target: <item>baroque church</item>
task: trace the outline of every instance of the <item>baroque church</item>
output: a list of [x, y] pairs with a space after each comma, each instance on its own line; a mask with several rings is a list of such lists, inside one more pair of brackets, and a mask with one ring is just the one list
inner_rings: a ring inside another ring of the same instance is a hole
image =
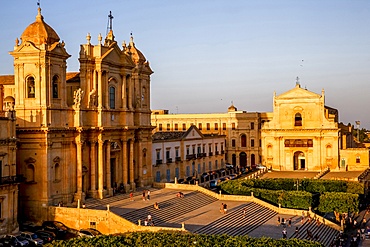
[[129, 44], [124, 43], [119, 47], [111, 27], [105, 39], [98, 35], [96, 45], [92, 44], [90, 35], [86, 35], [86, 43], [81, 45], [79, 55], [80, 71], [73, 73], [66, 71], [67, 60], [70, 56], [55, 30], [44, 21], [39, 7], [35, 22], [29, 25], [15, 42], [14, 50], [10, 52], [14, 59], [14, 75], [0, 76], [0, 83], [4, 88], [4, 108], [14, 111], [16, 115], [16, 127], [17, 147], [16, 154], [17, 174], [23, 174], [26, 182], [19, 184], [19, 195], [20, 219], [38, 220], [43, 218], [49, 205], [61, 203], [65, 205], [84, 201], [86, 197], [101, 198], [112, 196], [114, 187], [119, 186], [126, 192], [152, 183], [151, 157], [150, 84], [150, 76], [153, 72], [143, 54], [137, 49], [131, 35]]

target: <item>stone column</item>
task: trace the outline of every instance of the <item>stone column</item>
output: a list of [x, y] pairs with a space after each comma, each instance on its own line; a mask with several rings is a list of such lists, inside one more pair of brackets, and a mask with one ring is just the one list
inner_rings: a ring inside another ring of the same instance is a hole
[[135, 190], [136, 186], [135, 187], [134, 176], [134, 143], [132, 139], [130, 142], [130, 153], [129, 157], [130, 157], [129, 163], [130, 169], [129, 167], [130, 175], [130, 185], [132, 190]]
[[95, 198], [97, 197], [97, 193], [96, 188], [97, 190], [96, 181], [96, 143], [98, 142], [94, 141], [91, 141], [90, 152], [91, 161], [90, 174], [90, 179], [91, 195], [94, 199]]
[[127, 145], [127, 141], [123, 140], [122, 147], [122, 163], [123, 179], [123, 183], [125, 190], [125, 192], [128, 192], [130, 188], [129, 184], [128, 183], [128, 158]]
[[128, 89], [129, 87], [128, 94], [129, 94], [128, 97], [128, 106], [126, 106], [130, 109], [134, 108], [133, 107], [133, 81], [132, 77], [129, 77], [129, 81], [127, 83]]
[[111, 169], [110, 158], [111, 142], [109, 141], [107, 141], [106, 146], [106, 183], [107, 191], [109, 196], [113, 196], [113, 190], [111, 186]]
[[98, 195], [100, 199], [103, 199], [104, 197], [104, 163], [103, 148], [104, 142], [103, 140], [99, 140], [98, 143]]
[[82, 203], [84, 201], [85, 197], [85, 196], [82, 189], [82, 147], [83, 143], [80, 139], [80, 135], [76, 141], [77, 152], [76, 163], [77, 168], [76, 170], [77, 188], [77, 192], [75, 195], [74, 201], [78, 201], [79, 199]]
[[143, 168], [142, 170], [143, 162], [143, 158], [142, 145], [140, 141], [139, 144], [139, 150], [138, 163], [136, 164], [138, 168], [138, 186], [141, 187], [143, 186], [142, 176], [143, 174], [142, 172]]
[[122, 90], [121, 104], [121, 108], [127, 109], [126, 102], [126, 96], [127, 98], [126, 91], [126, 86], [127, 84], [126, 75], [122, 75], [122, 86], [121, 90]]
[[96, 71], [98, 72], [98, 105], [99, 109], [102, 109], [103, 105], [103, 99], [102, 95], [103, 93], [102, 76], [102, 71], [100, 70]]

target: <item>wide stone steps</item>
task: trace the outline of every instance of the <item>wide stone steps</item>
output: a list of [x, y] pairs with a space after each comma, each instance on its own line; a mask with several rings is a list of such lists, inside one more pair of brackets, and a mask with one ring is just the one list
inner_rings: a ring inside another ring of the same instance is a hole
[[[175, 227], [181, 227], [181, 223], [173, 223], [174, 219], [198, 209], [206, 206], [218, 200], [217, 199], [199, 192], [191, 192], [186, 194], [184, 198], [177, 198], [174, 194], [174, 198], [164, 201], [160, 203], [160, 210], [154, 209], [153, 204], [149, 206], [126, 213], [119, 215], [128, 220], [136, 224], [138, 224], [139, 219], [143, 222], [147, 217], [150, 214], [154, 223], [156, 226]], [[114, 208], [110, 209], [114, 212]]]
[[[233, 236], [242, 235], [246, 235], [254, 230], [272, 218], [277, 215], [277, 213], [267, 208], [252, 202], [246, 204], [238, 206], [221, 218], [197, 230], [196, 233], [203, 234], [227, 234]], [[247, 208], [247, 215], [243, 218], [243, 208]]]
[[[306, 221], [299, 229], [299, 231], [293, 234], [290, 238], [304, 239], [308, 239], [320, 242], [321, 243], [325, 246], [330, 246], [330, 245], [335, 238], [339, 235], [339, 231], [336, 230], [330, 227], [323, 224], [317, 225], [315, 221], [311, 221], [311, 222]], [[312, 232], [313, 239], [310, 239], [308, 235], [308, 231]]]

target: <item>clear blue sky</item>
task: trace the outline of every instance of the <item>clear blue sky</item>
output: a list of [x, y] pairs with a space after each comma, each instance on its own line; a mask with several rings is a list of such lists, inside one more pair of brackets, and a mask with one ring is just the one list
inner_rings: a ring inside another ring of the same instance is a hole
[[[168, 109], [173, 113], [193, 113], [226, 112], [232, 101], [239, 110], [266, 112], [272, 111], [273, 92], [280, 94], [293, 88], [295, 84], [295, 78], [299, 76], [302, 87], [319, 94], [325, 88], [326, 104], [339, 110], [341, 122], [354, 124], [355, 120], [361, 120], [361, 127], [370, 128], [370, 0], [293, 0], [289, 1], [239, 0], [228, 1], [222, 0], [137, 0], [133, 1], [115, 0], [79, 0], [49, 1], [41, 0], [42, 13], [46, 22], [55, 29], [61, 39], [65, 41], [67, 50], [72, 56], [68, 61], [68, 71], [79, 71], [78, 61], [79, 45], [86, 42], [86, 33], [91, 33], [93, 44], [97, 44], [97, 37], [100, 32], [105, 37], [107, 27], [109, 10], [113, 15], [113, 30], [119, 45], [124, 40], [128, 41], [132, 30], [137, 46], [150, 62], [154, 72], [151, 83], [151, 109]], [[13, 49], [15, 39], [20, 36], [25, 28], [34, 21], [37, 13], [37, 1], [26, 1], [14, 0], [1, 2], [0, 74], [13, 74], [12, 57], [7, 53]]]

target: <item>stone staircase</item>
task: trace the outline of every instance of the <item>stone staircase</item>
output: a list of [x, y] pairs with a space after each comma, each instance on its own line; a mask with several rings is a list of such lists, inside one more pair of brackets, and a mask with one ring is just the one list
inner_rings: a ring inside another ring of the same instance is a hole
[[[267, 208], [252, 202], [248, 203], [240, 206], [229, 212], [221, 218], [197, 230], [195, 233], [202, 234], [227, 234], [233, 236], [242, 235], [246, 235], [265, 223], [267, 221], [277, 215], [277, 213]], [[247, 215], [243, 217], [243, 208], [246, 208]]]
[[[335, 238], [339, 235], [339, 231], [336, 230], [330, 227], [323, 224], [317, 225], [315, 221], [311, 221], [311, 222], [306, 221], [300, 228], [299, 226], [299, 231], [294, 233], [290, 238], [304, 239], [317, 241], [321, 243], [325, 246], [330, 246], [330, 245]], [[309, 230], [312, 234], [313, 239], [308, 236], [308, 232]]]
[[330, 172], [330, 168], [328, 167], [327, 167], [319, 173], [313, 178], [315, 179], [319, 179], [324, 176], [328, 173]]
[[[193, 191], [194, 192], [187, 193], [184, 198], [175, 198], [164, 201], [160, 203], [160, 210], [156, 210], [152, 205], [129, 212], [130, 213], [118, 214], [122, 217], [138, 225], [138, 220], [144, 221], [145, 218], [150, 214], [156, 226], [171, 227], [181, 227], [181, 224], [177, 223], [171, 223], [174, 219], [198, 209], [206, 206], [218, 200], [217, 199], [199, 192]], [[114, 212], [114, 208], [110, 209]]]

